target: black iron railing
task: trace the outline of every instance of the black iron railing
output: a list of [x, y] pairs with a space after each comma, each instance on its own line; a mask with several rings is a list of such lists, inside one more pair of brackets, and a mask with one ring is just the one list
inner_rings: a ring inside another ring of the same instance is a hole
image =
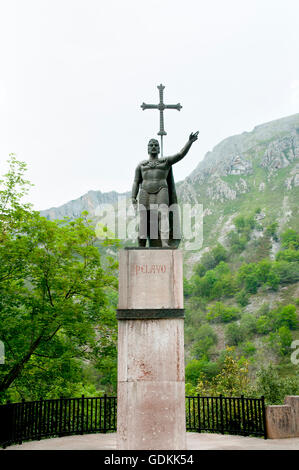
[[226, 434], [234, 434], [248, 436], [260, 436], [266, 438], [265, 413], [265, 406], [264, 397], [258, 398], [233, 397], [215, 396], [207, 397], [196, 395], [198, 396], [186, 396], [186, 427], [188, 431], [205, 432], [212, 432]]
[[[27, 440], [35, 440], [48, 437], [57, 437], [71, 435], [93, 433], [105, 433], [117, 430], [117, 398], [105, 395], [101, 397], [83, 397], [77, 398], [64, 398], [15, 403], [8, 403], [0, 406], [0, 446], [5, 446], [15, 443], [21, 443]], [[264, 398], [257, 399], [240, 397], [203, 397], [197, 396], [186, 396], [186, 431], [223, 433], [232, 434], [261, 436], [266, 438], [265, 415], [265, 407]]]
[[50, 437], [102, 432], [103, 433], [116, 430], [116, 397], [112, 397], [105, 395], [102, 397], [84, 397], [84, 395], [80, 398], [66, 398], [43, 400], [29, 402], [11, 403], [0, 406], [0, 445], [4, 446], [28, 440], [33, 440]]

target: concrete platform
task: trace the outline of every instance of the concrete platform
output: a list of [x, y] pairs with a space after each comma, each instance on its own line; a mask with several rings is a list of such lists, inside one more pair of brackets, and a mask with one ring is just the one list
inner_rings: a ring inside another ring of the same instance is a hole
[[[275, 439], [264, 440], [260, 438], [201, 433], [203, 434], [193, 433], [186, 433], [187, 437], [187, 449], [190, 450], [299, 450], [299, 438]], [[11, 445], [4, 450], [99, 450], [116, 450], [116, 433], [109, 434], [95, 434], [46, 439], [38, 441], [27, 442], [20, 445]]]

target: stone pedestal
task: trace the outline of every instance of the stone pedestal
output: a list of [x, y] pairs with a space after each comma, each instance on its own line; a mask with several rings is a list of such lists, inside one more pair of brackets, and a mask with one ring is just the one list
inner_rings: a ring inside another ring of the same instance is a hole
[[267, 437], [271, 439], [291, 438], [299, 436], [299, 396], [286, 396], [284, 401], [284, 405], [271, 405], [266, 407], [266, 421]]
[[182, 252], [178, 250], [156, 249], [127, 249], [120, 252], [119, 267], [118, 344], [118, 402], [117, 431], [118, 449], [127, 450], [143, 449], [156, 450], [162, 449], [181, 450], [186, 449], [184, 350], [184, 329]]

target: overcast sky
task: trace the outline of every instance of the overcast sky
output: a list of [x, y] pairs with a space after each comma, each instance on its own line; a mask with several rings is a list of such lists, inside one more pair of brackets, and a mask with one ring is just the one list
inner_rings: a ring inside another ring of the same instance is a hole
[[185, 143], [191, 131], [200, 130], [199, 139], [184, 160], [177, 164], [174, 170], [175, 180], [183, 179], [194, 169], [205, 153], [226, 137], [250, 130], [256, 125], [299, 112], [299, 0], [157, 0], [0, 0], [0, 169], [2, 174], [9, 153], [15, 152], [20, 160], [26, 161], [29, 169], [28, 176], [35, 185], [29, 197], [38, 210], [60, 205], [91, 190], [123, 192], [131, 188], [135, 168], [138, 162], [147, 157], [147, 141], [159, 131], [159, 113], [155, 110], [141, 111], [141, 102], [158, 103], [157, 84], [165, 84], [165, 103], [182, 103], [182, 111], [169, 110], [165, 111], [165, 155], [177, 152]]

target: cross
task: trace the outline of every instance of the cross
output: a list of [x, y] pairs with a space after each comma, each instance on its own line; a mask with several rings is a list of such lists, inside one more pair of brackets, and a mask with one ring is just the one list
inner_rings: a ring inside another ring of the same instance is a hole
[[163, 156], [163, 136], [168, 134], [165, 132], [164, 125], [164, 115], [163, 113], [165, 109], [175, 109], [179, 111], [180, 111], [182, 107], [179, 103], [175, 105], [168, 105], [164, 104], [163, 99], [163, 91], [166, 87], [161, 84], [160, 85], [156, 87], [158, 88], [160, 101], [158, 105], [142, 103], [141, 107], [143, 110], [148, 109], [158, 109], [160, 112], [160, 131], [156, 134], [160, 135], [161, 139], [161, 156]]

